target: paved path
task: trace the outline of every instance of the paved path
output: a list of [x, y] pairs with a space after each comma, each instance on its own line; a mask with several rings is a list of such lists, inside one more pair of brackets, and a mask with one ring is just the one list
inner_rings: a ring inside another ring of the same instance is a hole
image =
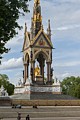
[[[30, 120], [80, 120], [80, 117], [74, 117], [76, 118], [72, 117], [65, 117], [67, 118], [63, 117], [56, 117], [58, 118], [52, 117], [53, 118], [49, 117], [47, 118], [30, 118]], [[0, 119], [3, 120], [18, 120], [15, 118], [6, 118], [4, 119]], [[27, 120], [24, 118], [20, 119], [23, 120]]]
[[30, 120], [80, 120], [80, 106], [70, 106], [72, 107], [68, 106], [70, 107], [66, 106], [68, 107], [64, 106], [66, 107], [60, 106], [56, 106], [58, 107], [52, 106], [45, 106], [47, 107], [42, 106], [40, 107], [37, 108], [39, 109], [34, 109], [31, 107], [22, 107], [22, 109], [13, 109], [10, 107], [0, 107], [0, 117], [3, 117], [3, 119], [0, 119], [1, 120], [17, 120], [17, 116], [18, 112], [20, 112], [22, 116], [22, 119], [20, 120], [26, 120], [26, 115], [29, 114], [30, 116]]

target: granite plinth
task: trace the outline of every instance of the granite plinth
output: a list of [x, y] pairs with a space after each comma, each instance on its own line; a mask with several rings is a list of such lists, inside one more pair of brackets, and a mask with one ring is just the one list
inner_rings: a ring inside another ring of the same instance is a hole
[[40, 76], [36, 76], [35, 81], [36, 79], [35, 83], [39, 85], [43, 85], [43, 77], [39, 75]]

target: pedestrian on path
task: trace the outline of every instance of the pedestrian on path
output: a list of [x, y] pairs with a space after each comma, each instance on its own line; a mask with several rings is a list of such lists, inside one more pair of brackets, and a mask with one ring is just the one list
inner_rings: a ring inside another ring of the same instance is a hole
[[26, 120], [30, 120], [30, 118], [29, 113], [26, 117]]
[[18, 113], [18, 115], [17, 120], [21, 120], [21, 113]]

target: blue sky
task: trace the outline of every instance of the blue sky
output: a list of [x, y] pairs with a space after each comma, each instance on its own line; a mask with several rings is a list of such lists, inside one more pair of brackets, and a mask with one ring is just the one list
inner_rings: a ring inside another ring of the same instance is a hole
[[[54, 46], [55, 49], [53, 51], [53, 61], [52, 66], [54, 69], [54, 76], [55, 76], [60, 80], [68, 76], [80, 76], [80, 0], [41, 0], [42, 16], [44, 28], [45, 33], [46, 32], [48, 20], [49, 19], [51, 20], [52, 38], [52, 42]], [[3, 74], [7, 74], [9, 78], [10, 82], [14, 83], [15, 84], [17, 83], [19, 79], [22, 79], [22, 73], [23, 69], [22, 56], [23, 56], [22, 49], [24, 38], [24, 25], [26, 21], [28, 28], [30, 31], [32, 13], [33, 11], [33, 5], [34, 1], [32, 0], [29, 4], [30, 13], [26, 14], [25, 17], [20, 16], [19, 21], [18, 19], [19, 24], [23, 26], [23, 28], [20, 32], [19, 30], [19, 34], [16, 36], [6, 44], [6, 46], [11, 48], [10, 52], [8, 54], [4, 54], [3, 57], [4, 57], [2, 60], [2, 65], [0, 65], [0, 73]]]

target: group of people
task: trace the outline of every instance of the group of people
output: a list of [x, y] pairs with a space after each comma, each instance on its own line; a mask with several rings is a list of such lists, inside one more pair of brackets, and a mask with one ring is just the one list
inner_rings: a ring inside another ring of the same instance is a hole
[[[21, 113], [18, 113], [18, 115], [17, 120], [21, 120]], [[30, 120], [30, 116], [28, 114], [26, 117], [26, 120]]]
[[[18, 113], [18, 115], [17, 119], [20, 120], [21, 120], [21, 113]], [[26, 120], [30, 120], [30, 118], [29, 113], [26, 117]], [[32, 107], [38, 109], [37, 105], [35, 105]]]

